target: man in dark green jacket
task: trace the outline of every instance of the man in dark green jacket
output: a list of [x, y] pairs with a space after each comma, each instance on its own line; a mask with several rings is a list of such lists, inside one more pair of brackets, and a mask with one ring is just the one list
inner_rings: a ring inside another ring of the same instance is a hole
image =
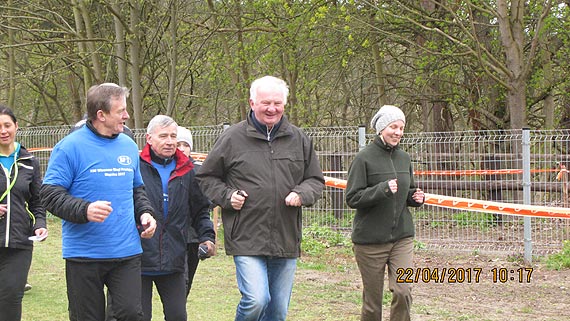
[[390, 320], [410, 320], [410, 310], [412, 298], [410, 285], [406, 283], [397, 283], [396, 278], [398, 269], [412, 267], [413, 251], [414, 225], [408, 206], [421, 206], [424, 201], [424, 193], [415, 185], [410, 157], [407, 153], [399, 148], [399, 143], [404, 132], [405, 120], [404, 114], [398, 107], [387, 105], [382, 107], [372, 119], [371, 125], [378, 135], [374, 141], [357, 154], [349, 168], [346, 193], [347, 204], [356, 210], [353, 226], [352, 240], [354, 244], [353, 248], [363, 281], [363, 304], [360, 321], [382, 321], [383, 276], [387, 264], [390, 285], [390, 289], [393, 293]]
[[250, 112], [247, 119], [229, 128], [219, 137], [197, 175], [202, 190], [213, 203], [222, 207], [226, 253], [234, 256], [237, 281], [242, 297], [237, 309], [235, 320], [285, 320], [292, 288], [297, 258], [300, 254], [302, 215], [301, 206], [313, 205], [320, 197], [324, 186], [324, 178], [311, 141], [300, 129], [289, 123], [283, 113], [289, 89], [283, 80], [268, 75], [253, 82], [250, 91]]

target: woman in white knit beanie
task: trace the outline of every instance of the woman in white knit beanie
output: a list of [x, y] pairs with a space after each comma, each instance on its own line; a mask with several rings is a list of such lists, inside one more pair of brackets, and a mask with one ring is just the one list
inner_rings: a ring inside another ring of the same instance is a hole
[[178, 126], [177, 135], [177, 143], [178, 149], [180, 149], [186, 156], [190, 156], [190, 154], [193, 148], [193, 140], [191, 131], [184, 127], [180, 126]]
[[412, 300], [411, 285], [402, 276], [402, 272], [413, 267], [413, 241], [415, 230], [412, 215], [407, 206], [418, 207], [424, 203], [424, 192], [415, 185], [410, 155], [401, 149], [399, 144], [404, 132], [405, 122], [405, 115], [399, 108], [391, 105], [384, 105], [373, 117], [370, 124], [377, 134], [376, 138], [356, 155], [349, 168], [346, 191], [346, 201], [349, 207], [356, 209], [353, 225], [352, 238], [354, 254], [361, 274], [363, 286], [363, 301], [361, 313], [361, 321], [381, 321], [385, 270], [388, 266], [389, 288], [393, 294], [390, 309], [390, 321], [409, 321]]

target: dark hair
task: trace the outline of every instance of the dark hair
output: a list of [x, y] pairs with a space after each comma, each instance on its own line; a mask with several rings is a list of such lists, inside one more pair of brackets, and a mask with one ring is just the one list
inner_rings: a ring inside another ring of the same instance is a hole
[[116, 84], [112, 83], [102, 83], [104, 84], [96, 85], [90, 87], [87, 93], [87, 114], [89, 120], [95, 120], [97, 117], [97, 112], [101, 110], [107, 113], [111, 111], [111, 99], [117, 99], [123, 97], [128, 97], [129, 92], [126, 87], [122, 87]]
[[4, 105], [0, 104], [0, 115], [6, 115], [10, 116], [10, 117], [14, 123], [17, 123], [17, 120], [12, 110], [8, 107]]

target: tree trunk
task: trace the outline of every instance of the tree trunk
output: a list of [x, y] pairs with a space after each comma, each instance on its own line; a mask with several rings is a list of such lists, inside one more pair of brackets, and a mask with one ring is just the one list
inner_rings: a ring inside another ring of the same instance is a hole
[[[248, 86], [246, 84], [250, 79], [249, 71], [249, 67], [248, 67], [251, 62], [246, 58], [244, 34], [243, 26], [242, 21], [241, 1], [236, 0], [234, 3], [235, 13], [235, 17], [234, 17], [237, 29], [238, 49], [238, 57], [240, 69], [242, 74], [242, 78], [243, 78], [241, 82], [236, 83], [236, 87], [242, 94], [238, 97], [242, 97], [245, 95], [243, 93], [247, 91]], [[249, 104], [245, 103], [239, 103], [239, 111], [240, 117], [237, 121], [241, 120], [246, 119], [249, 108]]]
[[131, 74], [131, 86], [132, 88], [131, 99], [133, 107], [133, 111], [132, 118], [134, 118], [134, 128], [144, 128], [143, 115], [143, 102], [140, 69], [140, 50], [141, 46], [140, 41], [140, 17], [139, 0], [131, 0], [130, 13], [130, 28], [133, 33], [130, 41], [129, 52], [130, 50]]
[[[94, 41], [87, 41], [86, 44], [87, 53], [91, 58], [92, 70], [94, 77], [94, 82], [98, 84], [103, 81], [101, 61], [99, 54]], [[85, 31], [87, 39], [91, 40], [95, 38], [95, 35], [93, 31], [92, 23], [90, 17], [89, 12], [86, 5], [88, 0], [78, 0], [78, 6], [83, 21], [85, 26]]]
[[[113, 19], [115, 32], [115, 54], [116, 60], [119, 85], [125, 87], [128, 85], [128, 72], [126, 52], [127, 52], [126, 46], [125, 31], [125, 27], [127, 27], [123, 24], [123, 20], [120, 14], [121, 10], [119, 2], [120, 0], [115, 0], [111, 5], [111, 11], [113, 15]], [[127, 119], [127, 126], [133, 128], [134, 128], [134, 118]], [[132, 105], [128, 105], [128, 111], [130, 115], [134, 115]]]
[[[234, 60], [234, 56], [231, 51], [226, 38], [222, 33], [218, 33], [218, 37], [222, 45], [222, 49], [224, 53], [226, 69], [229, 73], [233, 83], [235, 84], [235, 94], [238, 98], [240, 114], [241, 119], [245, 119], [246, 113], [244, 105], [250, 106], [248, 105], [246, 96], [244, 94], [243, 86], [244, 85], [240, 86], [240, 81], [239, 76], [232, 66], [232, 61]], [[212, 29], [214, 30], [220, 26], [220, 22], [218, 18], [219, 14], [216, 9], [213, 0], [207, 0], [208, 6], [212, 14]], [[216, 118], [216, 123], [220, 122]], [[241, 17], [237, 18], [241, 20]]]
[[525, 38], [523, 21], [524, 17], [525, 5], [524, 0], [514, 0], [510, 1], [504, 0], [497, 0], [497, 13], [501, 41], [504, 47], [505, 59], [505, 65], [507, 69], [507, 95], [506, 102], [508, 110], [510, 114], [510, 129], [520, 129], [527, 126], [526, 103], [526, 77], [524, 67], [524, 42]]
[[177, 73], [178, 57], [177, 34], [178, 23], [177, 14], [177, 1], [172, 1], [170, 9], [170, 37], [171, 35], [170, 55], [171, 59], [170, 60], [168, 86], [167, 110], [166, 114], [170, 116], [174, 117], [174, 113], [176, 104], [176, 91]]
[[81, 63], [82, 72], [83, 76], [83, 80], [85, 92], [90, 88], [93, 82], [92, 81], [89, 66], [86, 59], [87, 53], [85, 42], [81, 40], [85, 39], [85, 30], [81, 13], [77, 0], [71, 0], [72, 8], [74, 17], [75, 25], [76, 30], [75, 31], [79, 41], [77, 41], [78, 54], [82, 62]]
[[[15, 74], [16, 67], [15, 56], [15, 51], [13, 46], [15, 43], [15, 32], [12, 28], [8, 28], [8, 40], [9, 48], [7, 51], [7, 58], [8, 80], [7, 104], [9, 108], [14, 108], [15, 102], [16, 87]], [[12, 8], [12, 0], [9, 0], [8, 7]], [[8, 16], [9, 25], [11, 25], [12, 18]]]

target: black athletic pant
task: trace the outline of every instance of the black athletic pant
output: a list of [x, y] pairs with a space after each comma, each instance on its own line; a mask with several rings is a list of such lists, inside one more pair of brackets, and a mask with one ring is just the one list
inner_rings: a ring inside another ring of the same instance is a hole
[[186, 277], [186, 297], [188, 296], [191, 289], [194, 277], [199, 263], [198, 252], [199, 243], [187, 243], [187, 254]]
[[0, 248], [0, 321], [17, 321], [21, 320], [22, 308], [22, 301], [24, 294], [24, 289], [32, 258], [32, 250], [8, 248]]
[[112, 296], [114, 317], [119, 321], [142, 321], [141, 292], [141, 259], [139, 255], [131, 258], [108, 260], [66, 260], [66, 270], [67, 292], [69, 304], [70, 321], [105, 321], [105, 307], [106, 309], [104, 286], [107, 286], [109, 292]]
[[[185, 276], [183, 272], [178, 272], [163, 275], [155, 275], [151, 276], [147, 275], [142, 275], [142, 302], [144, 314], [144, 321], [150, 321], [152, 318], [152, 307], [153, 283], [155, 285], [160, 297], [163, 306], [164, 320], [169, 321], [187, 321], [185, 287]], [[115, 303], [113, 297], [113, 305]]]

